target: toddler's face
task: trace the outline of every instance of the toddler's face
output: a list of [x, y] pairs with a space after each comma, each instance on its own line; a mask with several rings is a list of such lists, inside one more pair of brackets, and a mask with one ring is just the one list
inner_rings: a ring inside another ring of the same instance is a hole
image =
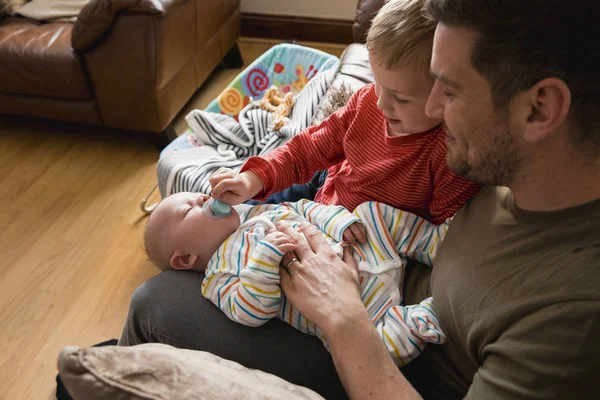
[[431, 119], [425, 115], [425, 106], [434, 82], [425, 72], [416, 67], [408, 66], [390, 70], [384, 67], [381, 58], [372, 52], [368, 53], [376, 84], [375, 88], [378, 99], [377, 106], [384, 114], [388, 123], [389, 132], [390, 136], [402, 136], [424, 132], [441, 123], [441, 119]]
[[169, 264], [174, 254], [179, 254], [196, 256], [203, 262], [208, 260], [220, 246], [239, 226], [239, 216], [233, 207], [231, 214], [221, 219], [214, 219], [205, 214], [203, 204], [211, 198], [207, 195], [196, 193], [183, 192], [174, 194], [164, 199], [156, 208], [153, 213], [146, 229], [146, 249], [152, 261], [156, 264]]

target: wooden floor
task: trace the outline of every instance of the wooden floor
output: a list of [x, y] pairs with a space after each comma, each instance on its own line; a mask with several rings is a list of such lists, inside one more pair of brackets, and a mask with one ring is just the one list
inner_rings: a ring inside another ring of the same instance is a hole
[[[51, 399], [55, 390], [56, 356], [64, 345], [86, 346], [119, 336], [131, 295], [135, 288], [158, 271], [146, 261], [141, 244], [141, 234], [145, 221], [137, 205], [156, 181], [155, 168], [158, 152], [139, 135], [82, 126], [6, 117], [0, 118], [0, 399]], [[215, 72], [177, 119], [175, 126], [179, 134], [187, 128], [183, 116], [187, 110], [205, 107], [242, 69]], [[246, 65], [277, 42], [257, 39], [241, 38], [240, 45]], [[308, 43], [312, 46], [339, 56], [344, 46]]]

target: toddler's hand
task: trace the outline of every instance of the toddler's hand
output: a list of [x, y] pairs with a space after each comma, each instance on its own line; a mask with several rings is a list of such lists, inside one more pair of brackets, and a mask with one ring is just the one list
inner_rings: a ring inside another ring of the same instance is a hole
[[365, 243], [367, 236], [366, 228], [359, 222], [355, 222], [346, 229], [343, 234], [344, 242], [349, 243], [353, 243], [356, 239], [361, 243]]
[[230, 205], [234, 205], [243, 203], [257, 194], [263, 189], [263, 185], [259, 178], [254, 173], [247, 171], [240, 173], [228, 168], [219, 168], [209, 179], [212, 189], [212, 196]]
[[296, 245], [291, 238], [287, 235], [281, 232], [272, 230], [262, 240], [278, 248], [282, 253], [286, 253], [295, 249]]

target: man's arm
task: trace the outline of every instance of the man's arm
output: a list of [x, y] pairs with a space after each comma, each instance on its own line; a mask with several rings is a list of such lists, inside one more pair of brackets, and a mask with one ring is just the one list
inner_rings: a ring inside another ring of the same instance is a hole
[[322, 237], [318, 230], [309, 225], [303, 228], [304, 235], [299, 234], [288, 224], [278, 223], [278, 229], [292, 238], [297, 247], [292, 254], [286, 254], [283, 263], [295, 256], [301, 261], [289, 265], [289, 273], [281, 268], [281, 284], [288, 298], [303, 315], [322, 329], [328, 340], [335, 365], [341, 380], [350, 398], [359, 399], [416, 399], [420, 397], [396, 366], [373, 324], [360, 298], [357, 266], [348, 247], [344, 251], [344, 261], [340, 260]]
[[404, 377], [389, 354], [372, 322], [363, 307], [362, 311], [347, 315], [335, 326], [324, 332], [328, 339], [332, 356], [340, 378], [348, 394], [351, 399], [417, 399], [422, 398]]

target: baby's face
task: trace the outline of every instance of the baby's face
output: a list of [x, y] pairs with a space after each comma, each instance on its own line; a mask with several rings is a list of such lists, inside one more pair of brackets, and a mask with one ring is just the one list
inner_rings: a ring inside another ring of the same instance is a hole
[[146, 246], [149, 257], [157, 264], [169, 264], [172, 256], [177, 253], [195, 255], [202, 263], [207, 262], [220, 246], [239, 226], [239, 216], [233, 208], [231, 214], [221, 219], [214, 219], [205, 214], [203, 204], [211, 198], [207, 195], [196, 193], [183, 192], [169, 196], [159, 203], [153, 213], [146, 229]]

